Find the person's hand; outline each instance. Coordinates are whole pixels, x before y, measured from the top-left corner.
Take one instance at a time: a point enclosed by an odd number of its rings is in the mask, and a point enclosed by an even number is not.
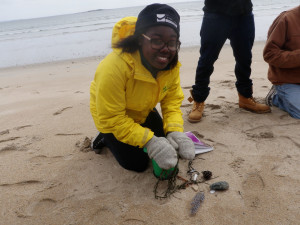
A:
[[[177,153],[176,151],[166,138],[153,136],[147,143],[144,147],[146,147],[147,151],[148,154],[151,159],[154,159],[160,168],[167,170],[171,168],[175,167],[178,161]]]
[[[167,135],[167,139],[170,143],[178,152],[180,156],[181,157],[185,159],[191,160],[194,159],[195,155],[195,147],[193,141],[188,137],[187,137],[185,133],[181,132],[178,132],[174,131],[176,132],[171,132]]]

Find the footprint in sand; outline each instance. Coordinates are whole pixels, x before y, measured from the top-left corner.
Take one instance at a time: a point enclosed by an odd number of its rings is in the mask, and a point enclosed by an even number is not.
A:
[[[54,163],[59,161],[57,160],[63,158],[63,156],[58,156],[50,157],[43,155],[38,155],[33,157],[29,160],[31,164],[32,163],[36,163],[34,164],[36,165],[47,164],[45,163],[49,164]]]
[[[32,125],[25,125],[21,126],[15,127],[13,129],[18,131],[25,128],[30,127],[32,127]]]
[[[0,186],[4,187],[8,187],[21,186],[27,185],[38,184],[42,183],[41,181],[37,180],[24,180],[26,181],[22,181],[14,183],[4,183],[0,184]]]
[[[290,155],[286,155],[285,157],[280,159],[273,167],[272,169],[271,169],[275,176],[282,177],[289,177],[295,180],[300,180],[300,169],[298,165],[299,163],[298,158],[294,156]]]
[[[9,130],[7,129],[5,130],[0,132],[0,136],[1,135],[9,134]]]
[[[274,135],[272,131],[270,131],[270,128],[259,126],[260,127],[255,127],[247,130],[241,131],[243,132],[250,138],[257,139],[261,138],[263,139],[274,138]]]
[[[183,108],[190,107],[194,104],[182,104],[181,107]]]
[[[22,125],[24,126],[14,127],[13,130],[15,130],[20,131],[18,130],[25,128],[33,126],[31,125]],[[0,135],[3,135],[11,133],[10,132],[10,130],[9,129],[5,129],[7,130],[0,131]]]
[[[182,87],[182,89],[192,89],[192,86],[184,86],[186,87]]]
[[[52,208],[53,210],[56,205],[56,200],[49,198],[46,198],[42,199],[37,202],[33,203],[32,213],[34,213],[38,215],[43,214],[52,213]]]
[[[22,209],[19,209],[16,213],[18,217],[26,218],[29,217],[42,215],[51,214],[55,208],[57,204],[57,201],[51,198],[46,198],[36,201],[34,201],[30,204]]]
[[[167,215],[168,215],[168,223],[166,224],[179,224],[178,222],[180,218],[179,217],[173,209],[173,208],[167,206],[163,208],[163,211],[157,210],[157,206],[153,204],[147,203],[149,204],[138,204],[131,206],[127,207],[127,209],[126,213],[122,219],[119,224],[122,225],[142,225],[149,224],[149,222],[146,218],[147,218],[147,212],[152,212],[152,217],[155,218],[159,218],[160,214]],[[164,223],[159,223],[159,220],[152,222],[152,224],[162,224]],[[185,223],[188,224],[193,224],[191,223]],[[198,224],[200,223],[195,223]]]
[[[206,104],[206,108],[209,108],[213,110],[221,109],[221,106],[220,105],[210,104]]]
[[[228,164],[231,168],[233,168],[235,172],[241,176],[242,176],[240,172],[241,171],[239,171],[243,164],[245,160],[243,158],[239,157],[237,157],[234,161]]]
[[[0,143],[11,141],[13,141],[20,138],[21,137],[15,136],[17,137],[12,137],[5,139],[0,140]]]
[[[42,140],[42,139],[43,138],[34,136],[30,138],[16,137],[11,137],[6,139],[0,140],[0,143],[9,142],[13,141],[18,140],[17,142],[9,143],[4,147],[0,148],[0,154],[2,153],[16,151],[26,151],[29,149],[28,146],[35,142]]]
[[[53,114],[54,116],[57,115],[61,114],[62,112],[68,109],[72,108],[74,107],[68,106],[70,107],[66,107],[61,109],[54,113]]]
[[[232,77],[236,77],[235,76],[234,74],[226,73],[225,75]]]
[[[273,132],[265,131],[267,132],[252,133],[246,133],[247,136],[251,138],[256,138],[254,139],[259,138],[274,138],[274,136]]]
[[[3,153],[13,151],[17,151],[18,149],[18,147],[16,145],[12,144],[10,145],[8,145],[0,149],[0,154]]]
[[[17,217],[20,218],[29,218],[33,216],[37,216],[44,215],[52,213],[55,208],[57,203],[56,200],[49,198],[45,198],[43,199],[29,203],[29,205],[25,205],[18,207],[15,211]]]
[[[222,81],[221,81],[218,83],[222,85],[220,86],[223,86],[231,88],[235,88],[235,81],[233,80],[224,80]]]
[[[235,172],[241,177],[243,176],[241,172],[240,171],[241,168],[245,160],[243,158],[239,157],[237,157],[234,161],[228,164],[232,169],[233,167],[234,172]]]
[[[82,133],[59,133],[55,134],[55,136],[73,136],[82,135]]]
[[[243,190],[243,197],[246,205],[251,207],[255,207],[255,208],[259,207],[260,203],[260,194],[263,190],[265,186],[264,180],[263,179],[260,174],[259,175],[256,171],[255,173],[248,174],[246,178],[243,182],[242,186]]]

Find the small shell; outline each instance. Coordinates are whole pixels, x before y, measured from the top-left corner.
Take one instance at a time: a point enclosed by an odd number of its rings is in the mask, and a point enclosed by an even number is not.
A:
[[[210,189],[213,190],[227,190],[229,188],[229,184],[225,181],[219,181],[221,182],[217,182],[210,185]]]
[[[198,185],[194,184],[191,186],[193,190],[197,192],[199,188]]]
[[[193,179],[193,181],[196,181],[197,180],[198,174],[194,174]]]

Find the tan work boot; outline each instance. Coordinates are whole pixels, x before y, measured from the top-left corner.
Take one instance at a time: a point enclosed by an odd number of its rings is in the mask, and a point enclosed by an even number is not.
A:
[[[194,101],[193,107],[192,110],[188,116],[188,121],[192,123],[195,123],[200,121],[202,117],[203,112],[205,103],[203,102],[199,102],[201,103]]]
[[[191,96],[188,99],[189,102],[193,102],[194,101],[194,104],[193,105],[192,110],[188,116],[188,121],[192,123],[195,123],[200,121],[201,120],[204,109],[204,104],[205,106],[204,102],[197,102],[195,101],[194,100],[192,92],[192,88],[190,91]]]
[[[254,97],[246,98],[238,93],[239,99],[239,107],[252,112],[257,113],[267,113],[271,112],[271,110],[269,106],[264,104],[257,103],[253,98]]]

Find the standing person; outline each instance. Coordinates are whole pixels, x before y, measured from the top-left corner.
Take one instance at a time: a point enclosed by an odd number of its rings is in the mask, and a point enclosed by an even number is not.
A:
[[[148,167],[149,158],[154,159],[159,167],[166,170],[175,167],[178,161],[177,151],[182,158],[192,160],[195,155],[194,144],[183,132],[183,120],[180,108],[184,96],[180,84],[178,54],[180,43],[179,39],[180,29],[180,17],[174,8],[164,4],[153,4],[148,6],[139,13],[138,17],[127,17],[120,20],[113,28],[112,39],[113,51],[102,60],[98,67],[90,88],[90,110],[97,129],[100,133],[92,144],[94,149],[104,146],[108,147],[121,166],[126,169],[141,172]],[[163,120],[155,108],[158,102],[160,103]],[[143,152],[143,147],[147,148],[147,153]]]
[[[257,103],[253,98],[252,80],[250,80],[252,56],[252,50],[255,34],[255,30],[254,19],[252,11],[252,4],[251,0],[205,0],[203,9],[204,15],[200,34],[201,40],[200,55],[196,71],[195,84],[192,88],[191,93],[192,96],[190,100],[194,100],[194,102],[192,110],[188,117],[189,122],[199,122],[202,117],[206,98],[208,97],[210,89],[209,85],[210,81],[210,77],[214,69],[214,64],[217,59],[222,48],[226,40],[229,39],[236,62],[235,67],[236,82],[235,84],[238,92],[239,100],[239,107],[257,113],[263,113],[270,112],[270,107],[266,105]]]
[[[272,83],[273,85],[266,99],[267,104],[271,106],[273,105],[289,113],[294,118],[300,119],[300,6],[281,13],[274,21],[270,27],[268,33],[268,38],[263,53],[264,60],[269,64],[268,78]]]

